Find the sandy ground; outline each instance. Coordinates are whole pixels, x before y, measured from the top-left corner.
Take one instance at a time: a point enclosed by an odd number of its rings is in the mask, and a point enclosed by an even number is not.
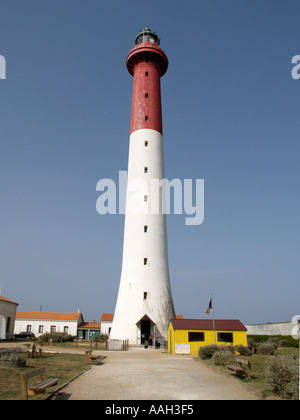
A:
[[[257,400],[262,399],[260,395],[235,379],[231,377],[215,371],[207,366],[196,357],[188,356],[171,355],[160,350],[137,348],[125,352],[117,351],[102,352],[106,357],[100,364],[94,365],[87,371],[61,390],[53,399],[58,400]]]
[[[206,366],[198,357],[185,355],[171,355],[161,350],[138,348],[131,348],[127,351],[108,351],[94,350],[92,354],[100,354],[106,358],[98,364],[92,365],[90,369],[61,389],[52,399],[57,400],[184,400],[262,400],[261,395],[232,377],[221,373]],[[43,347],[43,351],[54,351],[68,353],[77,353],[84,354],[84,349],[77,348],[71,349],[61,347]],[[15,343],[5,343],[1,342],[0,348],[15,347],[24,347]]]

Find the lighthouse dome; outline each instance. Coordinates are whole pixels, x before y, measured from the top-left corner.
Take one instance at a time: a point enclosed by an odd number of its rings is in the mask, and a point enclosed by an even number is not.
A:
[[[160,44],[160,40],[157,34],[154,32],[148,27],[146,27],[140,32],[136,35],[135,42],[136,45],[146,42],[150,42],[155,44],[158,45]]]

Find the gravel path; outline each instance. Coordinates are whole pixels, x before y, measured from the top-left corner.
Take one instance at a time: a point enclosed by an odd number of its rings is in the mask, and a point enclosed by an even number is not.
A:
[[[51,399],[56,400],[257,400],[262,399],[260,395],[235,379],[209,368],[197,358],[190,356],[171,355],[160,350],[137,348],[131,348],[128,352],[114,351],[102,352],[106,357],[101,364],[96,365],[73,381]],[[94,354],[100,353],[94,350]]]

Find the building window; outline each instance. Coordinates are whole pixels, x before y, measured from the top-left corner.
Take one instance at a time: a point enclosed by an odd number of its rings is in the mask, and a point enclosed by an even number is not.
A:
[[[144,195],[144,202],[147,202],[148,200],[148,196],[146,195]]]
[[[145,98],[148,98],[148,93],[145,93]]]
[[[145,72],[145,76],[147,77],[148,76],[148,72]]]
[[[27,332],[31,332],[32,330],[32,326],[31,325],[27,325],[26,330]]]
[[[147,265],[148,261],[148,258],[144,258],[144,265]]]
[[[44,329],[44,326],[43,325],[39,325],[38,331],[39,333],[43,333]]]
[[[148,116],[145,116],[145,121],[148,121]]]
[[[52,333],[56,332],[56,326],[51,326],[50,329],[51,334]]]
[[[148,231],[148,226],[146,225],[144,225],[144,233],[147,233]]]
[[[204,332],[188,332],[188,341],[191,342],[205,341],[204,336]]]
[[[64,326],[64,333],[67,333],[68,335],[68,326]]]
[[[148,167],[144,167],[144,173],[148,173]]]
[[[144,292],[143,297],[144,300],[148,299],[147,298],[147,292]]]
[[[148,145],[148,141],[146,140],[144,144],[145,144],[145,147],[149,146]]]
[[[224,342],[233,343],[233,333],[218,332],[217,335],[217,340],[220,342]]]

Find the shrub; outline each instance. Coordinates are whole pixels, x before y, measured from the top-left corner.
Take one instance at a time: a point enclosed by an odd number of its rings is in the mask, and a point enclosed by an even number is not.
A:
[[[257,348],[257,353],[263,355],[274,355],[274,345],[269,343],[270,344],[263,344],[259,345],[258,350]]]
[[[109,338],[108,334],[97,334],[99,335],[95,335],[93,338],[93,341],[98,342],[105,341]]]
[[[215,365],[220,366],[225,366],[229,364],[231,364],[235,362],[235,358],[234,354],[230,351],[226,350],[219,350],[214,353],[211,359]]]
[[[60,343],[62,339],[62,342],[73,341],[74,341],[74,336],[64,333],[45,333],[39,337],[39,341],[43,343],[48,343],[51,341],[55,343]]]
[[[1,352],[0,356],[0,360],[2,361],[19,362],[23,362],[26,360],[27,356],[27,352],[23,351],[19,349],[11,349],[13,350],[8,350],[5,352]]]
[[[223,347],[222,345],[222,350],[229,351],[234,354],[235,354],[235,349],[236,351],[237,346],[231,345],[224,345]]]
[[[214,345],[209,345],[201,347],[199,347],[198,354],[198,356],[202,359],[210,359],[213,355],[215,352],[219,350],[219,348],[218,346],[213,344]]]
[[[283,339],[279,341],[279,347],[287,347],[288,345],[288,340],[287,339]]]
[[[298,361],[296,357],[290,356],[276,356],[278,357],[271,358],[267,366],[266,371],[266,378],[273,391],[274,392],[279,394],[283,397],[287,399],[292,399],[297,400],[299,395],[299,374]]]
[[[271,344],[275,347],[273,348],[276,349],[279,347],[279,343],[280,341],[278,337],[271,337],[269,338],[267,343],[270,344]]]
[[[242,345],[238,345],[237,347],[236,345],[236,351],[242,356],[250,356],[252,353],[250,349],[249,348]]]

